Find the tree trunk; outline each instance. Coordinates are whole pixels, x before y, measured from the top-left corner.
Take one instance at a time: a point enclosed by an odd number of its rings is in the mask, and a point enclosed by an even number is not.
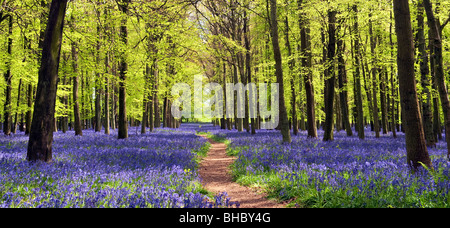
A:
[[[125,51],[120,55],[119,74],[119,105],[118,138],[123,139],[128,138],[128,126],[126,110],[126,78],[128,69],[127,58]],[[121,22],[120,35],[122,45],[126,46],[128,42],[127,18],[128,10],[128,5],[131,0],[123,0],[118,2],[120,11],[125,15]]]
[[[372,16],[370,12],[369,17],[369,27],[370,43],[372,58],[372,67],[371,71],[372,75],[372,107],[373,117],[374,129],[376,138],[380,138],[380,128],[379,124],[378,107],[377,89],[378,85],[377,78],[377,74],[379,71],[376,60],[376,51],[377,41],[376,37],[373,33]]]
[[[432,44],[434,54],[433,56],[435,67],[435,76],[440,97],[441,101],[442,108],[444,115],[444,119],[445,133],[447,145],[447,157],[450,161],[450,101],[448,95],[445,78],[443,66],[442,50],[441,27],[434,15],[432,7],[430,0],[423,0],[424,5],[427,16],[429,28],[430,28],[430,39],[433,40],[433,46]]]
[[[337,41],[338,57],[338,70],[339,92],[340,90],[339,98],[342,116],[342,121],[347,134],[347,136],[352,136],[353,134],[350,124],[349,117],[348,102],[347,82],[347,76],[344,58],[343,55],[345,52],[344,40],[341,38]]]
[[[78,62],[78,57],[75,45],[75,43],[72,43],[72,50],[73,70],[73,94],[74,114],[74,123],[75,135],[83,136],[82,135],[82,126],[80,112],[79,101],[78,92],[79,84],[78,69],[78,65],[77,60]]]
[[[315,115],[315,104],[314,91],[312,69],[312,55],[310,37],[310,29],[308,28],[307,17],[303,11],[299,20],[299,25],[301,33],[301,43],[302,63],[302,67],[304,74],[303,79],[304,77],[305,90],[306,96],[307,128],[308,134],[308,138],[318,138],[317,131]],[[298,9],[302,10],[303,6],[302,5],[303,0],[298,0]]]
[[[431,94],[429,89],[430,85],[430,79],[429,74],[430,72],[428,62],[428,55],[426,49],[426,43],[424,31],[424,10],[423,1],[418,1],[418,10],[417,17],[418,27],[417,31],[418,53],[419,54],[418,58],[420,66],[421,82],[422,87],[425,98],[422,102],[422,113],[424,128],[425,138],[427,142],[427,146],[432,147],[436,146],[435,138],[433,134],[433,128],[431,106]]]
[[[148,107],[150,104],[149,98],[149,94],[152,92],[148,90],[149,86],[150,76],[150,68],[148,64],[146,64],[146,69],[144,73],[144,86],[143,91],[144,89],[143,100],[143,114],[141,124],[141,134],[145,134],[146,132],[147,122],[149,118],[148,117],[149,110]]]
[[[357,18],[358,10],[356,3],[352,7],[354,15],[353,33],[354,41],[354,63],[355,87],[355,92],[356,92],[355,96],[357,116],[357,127],[358,135],[360,139],[365,139],[364,124],[364,117],[362,99],[361,85],[360,64],[360,47],[358,25],[358,16]]]
[[[32,119],[32,115],[31,108],[32,110],[33,92],[33,87],[31,81],[28,85],[27,94],[27,103],[28,109],[26,113],[26,124],[25,135],[29,135],[30,133]]]
[[[153,92],[154,116],[154,127],[156,128],[160,128],[161,126],[160,107],[158,95],[159,80],[159,76],[158,61],[155,59],[153,63],[153,71],[152,69],[154,80],[154,84],[153,88],[154,88]]]
[[[382,117],[382,132],[383,134],[387,134],[388,130],[387,124],[388,125],[387,111],[388,113],[387,109],[388,103],[387,105],[386,90],[386,80],[388,80],[386,67],[383,67],[382,73],[381,71],[379,75],[380,85],[380,101]]]
[[[7,67],[6,72],[4,75],[4,77],[6,84],[5,96],[4,111],[4,123],[3,130],[5,135],[10,135],[11,133],[12,119],[11,108],[11,104],[12,96],[11,98],[12,86],[11,82],[12,80],[11,70],[12,50],[12,43],[13,19],[12,15],[9,15],[8,32],[7,56],[6,67]]]
[[[246,73],[247,83],[252,83],[251,64],[251,58],[250,37],[250,29],[249,20],[250,20],[246,9],[244,12],[244,43],[246,50],[245,61],[246,69]],[[257,108],[256,106],[256,102],[254,100],[250,106],[248,105],[248,99],[246,99],[246,103],[246,107],[249,107],[249,108],[246,108],[246,116],[247,120],[249,117],[248,113],[250,107],[252,109],[251,113],[255,113]],[[251,134],[256,134],[256,118],[252,118],[250,119],[251,123]],[[249,93],[249,99],[253,99],[254,95]],[[249,1],[247,0],[246,3],[246,8],[250,7],[249,6]]]
[[[329,34],[327,53],[327,65],[328,63],[327,73],[328,77],[325,80],[325,112],[326,118],[325,116],[324,134],[323,141],[332,141],[333,139],[334,112],[333,112],[335,96],[335,81],[336,81],[334,69],[334,61],[336,49],[336,34],[335,36],[336,28],[336,17],[337,11],[329,11],[328,14],[328,36]]]
[[[394,82],[394,62],[392,62],[391,64],[390,62],[391,73],[390,71],[391,77],[391,95],[392,99],[391,104],[392,102],[391,111],[391,116],[392,122],[391,127],[394,139],[395,138],[397,138],[396,130],[397,120],[396,115],[397,117],[396,101],[396,97],[398,97],[398,90],[395,85]],[[392,10],[390,13],[390,20],[389,37],[391,49],[391,58],[394,59],[394,45],[392,35],[392,29],[393,25],[392,20],[393,22]]]
[[[292,95],[291,96],[291,114],[293,130],[293,134],[296,135],[298,134],[297,113],[296,100],[296,96],[295,83],[293,71],[294,66],[294,62],[292,58],[292,50],[289,38],[289,23],[288,16],[286,16],[285,19],[285,31],[286,47],[288,51],[288,56],[289,60],[288,61],[289,71],[289,75],[291,86],[291,91]]]
[[[109,114],[110,110],[109,101],[109,80],[107,75],[105,78],[105,89],[104,106],[105,124],[105,134],[108,135],[110,134],[110,118]],[[108,70],[108,64],[109,66],[108,60],[109,62],[108,56],[106,56],[105,61],[105,65],[107,66],[106,71],[109,71]]]
[[[96,69],[95,91],[95,132],[100,132],[102,128],[101,115],[101,103],[102,83],[100,69]],[[96,48],[96,57],[97,65],[99,68],[101,63],[100,54],[101,42],[100,24],[97,24],[97,32],[98,38]],[[97,17],[100,21],[100,11],[97,11]]]
[[[410,167],[415,170],[422,166],[420,162],[431,168],[431,161],[427,150],[418,100],[416,88],[416,83],[414,73],[414,48],[410,14],[408,0],[394,0],[394,13],[396,29],[398,49],[398,54],[397,58],[400,92],[401,104],[405,122],[404,124],[405,132],[407,155],[407,162]]]
[[[17,131],[17,126],[19,123],[18,118],[19,120],[19,111],[21,95],[22,79],[19,80],[18,91],[17,102],[16,104],[17,110],[15,114],[14,122],[12,131],[15,135]]]
[[[52,162],[52,152],[53,130],[55,111],[55,106],[57,89],[59,60],[62,40],[62,35],[64,20],[67,4],[67,0],[53,0],[51,6],[43,47],[41,64],[39,72],[39,77],[32,123],[27,152],[27,160],[34,162],[39,161]]]
[[[275,71],[277,82],[279,85],[279,115],[281,126],[281,133],[283,137],[283,142],[287,143],[291,143],[291,138],[289,129],[289,125],[285,103],[284,90],[284,83],[282,65],[281,53],[279,43],[278,32],[277,9],[277,5],[276,0],[270,0],[270,18],[271,24],[270,28],[271,32],[275,63]]]

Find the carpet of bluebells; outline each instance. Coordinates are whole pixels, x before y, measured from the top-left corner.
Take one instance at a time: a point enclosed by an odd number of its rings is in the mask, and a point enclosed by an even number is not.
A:
[[[446,158],[446,143],[442,141],[438,143],[436,148],[428,148],[433,164],[433,170],[423,169],[414,173],[409,168],[406,162],[406,154],[404,133],[398,133],[399,137],[395,139],[390,135],[382,135],[378,140],[370,130],[366,130],[366,140],[360,140],[357,136],[347,137],[344,131],[335,133],[334,142],[322,142],[323,131],[318,131],[319,139],[307,139],[307,132],[301,132],[296,136],[292,135],[293,143],[282,145],[281,133],[274,131],[257,131],[256,136],[245,132],[230,131],[228,132],[210,128],[210,132],[218,137],[227,138],[229,142],[228,152],[239,157],[232,168],[235,179],[242,184],[252,185],[262,187],[270,196],[282,201],[288,201],[290,206],[303,207],[393,207],[450,207],[450,198],[449,194],[450,184],[449,162]]]
[[[434,170],[423,169],[413,174],[406,163],[405,137],[401,132],[397,133],[399,137],[394,139],[390,134],[375,138],[373,132],[366,130],[366,140],[360,140],[357,136],[347,137],[345,131],[335,133],[334,141],[324,143],[321,139],[323,131],[319,130],[319,139],[306,138],[306,132],[301,132],[296,136],[292,135],[293,143],[284,145],[279,131],[259,130],[255,136],[245,132],[227,131],[208,125],[187,124],[176,130],[160,129],[153,133],[139,134],[137,129],[130,129],[130,138],[118,141],[116,132],[108,136],[88,130],[84,131],[82,137],[74,136],[73,132],[55,133],[53,148],[53,163],[31,164],[25,161],[28,138],[21,133],[8,137],[0,134],[0,207],[110,207],[114,208],[121,207],[191,207],[200,208],[233,206],[225,192],[214,197],[202,188],[197,170],[199,154],[206,152],[209,146],[205,139],[195,135],[199,132],[210,132],[216,140],[226,138],[228,142],[228,152],[239,157],[232,166],[234,178],[241,184],[258,186],[275,199],[289,202],[289,206],[302,207],[450,207],[450,175],[449,162],[446,158],[446,144],[442,141],[429,150]]]
[[[209,144],[202,138],[195,135],[195,129],[189,126],[178,130],[160,129],[153,133],[136,134],[137,130],[131,128],[129,138],[125,140],[117,140],[117,131],[109,136],[102,133],[96,133],[91,130],[85,130],[82,137],[76,136],[70,131],[65,134],[58,132],[54,134],[53,153],[53,162],[49,164],[43,163],[32,164],[26,161],[26,152],[28,137],[20,133],[10,136],[0,135],[0,208],[32,207],[59,208],[63,207],[78,208],[118,208],[125,207],[178,208],[196,208],[225,207],[231,204],[225,193],[210,197],[206,191],[202,189],[197,171],[198,162],[198,152],[209,149]]]

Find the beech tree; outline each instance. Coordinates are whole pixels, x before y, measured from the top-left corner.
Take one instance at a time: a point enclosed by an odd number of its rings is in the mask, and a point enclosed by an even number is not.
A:
[[[408,0],[394,0],[394,13],[396,32],[398,40],[397,42],[398,48],[398,55],[397,59],[401,102],[402,111],[404,114],[405,124],[405,130],[407,157],[407,162],[410,167],[415,170],[421,167],[421,162],[431,169],[431,162],[426,145],[418,99],[417,94],[414,67],[414,46],[412,30],[410,13]]]
[[[289,129],[289,125],[286,108],[285,102],[284,91],[284,82],[282,66],[282,62],[279,42],[277,14],[277,4],[276,0],[270,0],[270,27],[275,63],[275,71],[277,82],[279,85],[279,113],[281,133],[283,137],[283,142],[291,143],[291,137]]]
[[[128,138],[128,126],[126,110],[126,79],[128,67],[127,60],[126,51],[122,51],[120,55],[119,73],[120,75],[119,80],[120,78],[119,85],[119,110],[118,131],[119,129],[118,138],[121,139]],[[123,14],[121,23],[120,32],[121,41],[123,45],[127,45],[128,43],[127,15],[128,11],[128,5],[131,0],[123,0],[118,2],[119,8]]]
[[[433,53],[434,69],[434,75],[438,89],[441,102],[442,108],[444,115],[444,121],[448,153],[447,154],[448,159],[450,160],[450,105],[450,101],[448,97],[448,93],[444,74],[442,50],[442,43],[441,32],[446,23],[442,26],[434,16],[432,4],[429,0],[423,0],[423,2],[427,16],[430,33],[430,44],[432,48]]]
[[[58,72],[62,39],[62,35],[67,4],[67,0],[53,0],[51,4],[49,16],[43,44],[41,64],[39,72],[39,79],[36,93],[36,97],[30,135],[29,140],[27,154],[27,160],[34,162],[39,161],[52,162],[52,150],[53,132],[56,96],[58,80]]]

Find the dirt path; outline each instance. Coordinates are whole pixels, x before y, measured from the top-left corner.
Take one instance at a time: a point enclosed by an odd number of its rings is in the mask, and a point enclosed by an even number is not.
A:
[[[209,191],[216,193],[226,192],[231,201],[238,201],[240,204],[240,208],[280,208],[284,206],[275,202],[277,201],[267,199],[264,194],[259,193],[252,189],[238,184],[232,181],[230,166],[236,158],[234,157],[230,157],[226,155],[226,145],[223,143],[218,143],[204,136],[200,136],[207,139],[212,145],[206,158],[204,158],[200,164],[199,172],[200,178],[201,176],[203,186]]]

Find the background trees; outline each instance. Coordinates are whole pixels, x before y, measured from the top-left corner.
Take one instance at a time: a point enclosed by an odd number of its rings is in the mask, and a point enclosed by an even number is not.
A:
[[[286,114],[281,117],[279,130],[283,130],[287,142],[287,125],[296,134],[296,129],[308,131],[308,137],[317,137],[317,129],[324,129],[326,133],[323,140],[333,140],[333,131],[346,130],[349,137],[355,129],[361,140],[365,139],[364,128],[370,128],[377,137],[396,136],[396,132],[405,130],[405,114],[400,107],[398,68],[396,61],[398,36],[394,33],[393,1],[323,1],[206,0],[195,1],[177,0],[116,1],[79,0],[69,2],[62,41],[59,77],[53,130],[75,130],[75,134],[82,136],[82,129],[93,128],[99,133],[103,127],[105,133],[120,131],[119,138],[127,138],[128,126],[141,126],[141,134],[159,127],[177,127],[181,121],[212,121],[224,128],[255,133],[268,118],[250,118],[248,94],[245,104],[246,113],[244,118],[198,119],[174,119],[170,114],[170,107],[176,97],[171,96],[170,89],[174,83],[183,82],[193,85],[194,75],[202,75],[205,83],[269,83],[280,82],[281,102],[285,104]],[[36,99],[39,63],[42,52],[44,33],[50,10],[50,1],[24,1],[2,0],[0,12],[0,35],[2,44],[0,50],[0,73],[4,76],[0,83],[0,110],[3,133],[9,134],[15,130],[30,132],[33,110]],[[448,11],[450,2],[446,0],[434,1],[420,0],[409,3],[415,52],[414,71],[416,80],[420,113],[428,146],[433,146],[449,122],[447,116],[446,70],[448,63],[447,25],[449,21]],[[276,43],[275,32],[278,36],[278,49]]]

